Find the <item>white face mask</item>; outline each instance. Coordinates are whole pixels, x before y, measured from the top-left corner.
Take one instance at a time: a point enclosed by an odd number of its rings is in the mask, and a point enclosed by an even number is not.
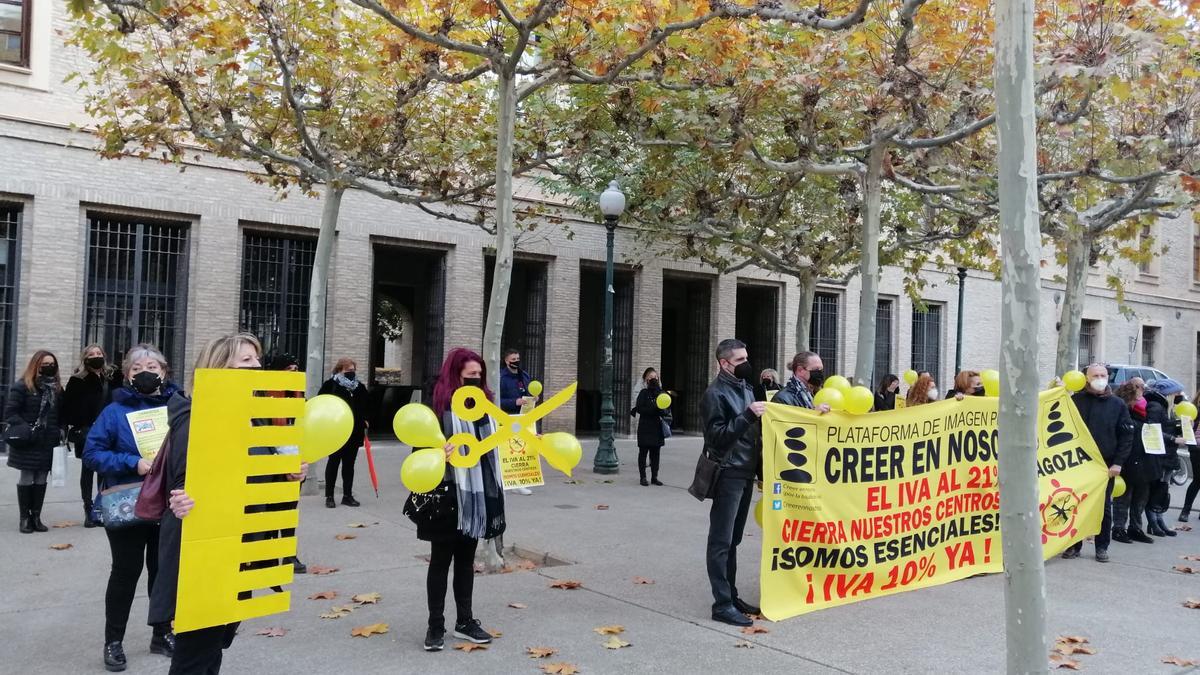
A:
[[[1098,393],[1105,391],[1108,386],[1108,378],[1095,378],[1097,379],[1090,380],[1089,384],[1094,391]]]
[[[933,401],[938,399],[938,391],[935,387],[928,390],[928,399]]]

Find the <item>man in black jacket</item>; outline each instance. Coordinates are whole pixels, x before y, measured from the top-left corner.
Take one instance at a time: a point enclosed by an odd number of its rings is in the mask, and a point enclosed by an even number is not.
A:
[[[713,487],[706,561],[714,599],[712,619],[737,626],[750,626],[753,622],[745,614],[760,614],[760,609],[739,599],[736,587],[736,548],[741,541],[753,492],[754,480],[761,470],[761,425],[759,419],[766,411],[766,403],[755,400],[753,389],[748,382],[754,375],[744,343],[732,338],[719,342],[716,355],[720,371],[703,396],[701,407],[704,424],[704,451],[721,465]]]
[[[1120,475],[1122,467],[1131,452],[1134,426],[1127,406],[1122,400],[1114,395],[1108,384],[1108,369],[1102,364],[1091,364],[1086,371],[1088,382],[1086,389],[1073,395],[1072,399],[1109,469],[1109,480],[1106,490],[1105,509],[1101,529],[1095,538],[1097,562],[1109,562],[1108,549],[1111,538],[1112,522],[1112,501],[1113,479]],[[1061,554],[1064,559],[1078,558],[1082,549],[1082,542],[1078,542]]]

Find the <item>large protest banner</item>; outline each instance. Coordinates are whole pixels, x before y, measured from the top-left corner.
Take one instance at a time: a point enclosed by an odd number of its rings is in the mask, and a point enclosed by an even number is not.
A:
[[[857,416],[835,412],[823,416],[806,409],[770,404],[763,420],[764,460],[763,549],[761,575],[761,603],[766,618],[779,620],[816,610],[958,580],[975,574],[1002,571],[997,464],[998,398],[969,397],[892,411]],[[1108,470],[1067,391],[1060,388],[1041,393],[1038,462],[1045,557],[1050,557],[1101,528]]]

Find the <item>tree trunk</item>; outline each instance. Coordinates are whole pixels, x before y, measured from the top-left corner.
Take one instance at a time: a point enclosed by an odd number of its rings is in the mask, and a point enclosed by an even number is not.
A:
[[[796,325],[796,352],[810,351],[810,344],[811,321],[816,289],[816,277],[811,275],[797,275],[799,299],[798,315]]]
[[[1043,673],[1048,672],[1044,567],[1036,460],[1038,441],[1038,344],[1040,277],[1040,234],[1038,223],[1036,146],[1033,64],[1033,0],[1006,0],[996,4],[995,51],[995,82],[997,117],[1002,276],[999,441],[1000,512],[1005,580],[1007,667],[1008,673]]]
[[[309,315],[307,337],[307,353],[305,361],[305,388],[308,399],[316,395],[324,379],[324,360],[326,331],[325,324],[329,271],[344,188],[334,178],[326,181],[320,228],[312,269],[309,300]],[[314,466],[309,468],[309,474],[313,477],[302,484],[302,494],[309,495],[318,493],[320,478],[324,474]]]
[[[1083,306],[1086,295],[1086,287],[1091,239],[1085,232],[1073,232],[1068,235],[1066,280],[1061,309],[1055,374],[1060,376],[1070,370],[1088,365],[1078,363],[1079,339]]]
[[[879,254],[881,187],[881,173],[886,144],[878,140],[869,152],[867,170],[863,178],[863,203],[860,262],[861,291],[860,296],[856,360],[853,377],[856,383],[870,388],[874,379],[873,372],[874,365],[878,292],[880,277]]]
[[[483,343],[483,356],[489,365],[488,383],[499,402],[500,351],[512,274],[515,243],[515,219],[513,195],[513,157],[517,100],[514,74],[502,68],[497,78],[497,154],[495,187],[496,205],[495,210],[496,240],[495,263]],[[486,540],[478,555],[490,571],[498,571],[504,564],[499,541]]]

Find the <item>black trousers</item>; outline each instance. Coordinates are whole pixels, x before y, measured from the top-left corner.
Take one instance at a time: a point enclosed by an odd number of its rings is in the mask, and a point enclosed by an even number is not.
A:
[[[1111,541],[1111,536],[1113,524],[1113,501],[1111,495],[1113,490],[1114,480],[1110,477],[1107,483],[1103,517],[1101,529],[1094,539],[1096,550],[1107,550]],[[1081,541],[1071,546],[1070,549],[1078,552],[1082,550],[1083,542]]]
[[[1184,514],[1189,514],[1200,489],[1200,447],[1192,446],[1188,448],[1192,474],[1192,479],[1186,490],[1185,497],[1185,501],[1182,510]]]
[[[478,540],[459,535],[454,540],[432,542],[432,551],[427,576],[427,592],[429,612],[428,624],[430,628],[445,630],[444,613],[448,579],[451,567],[453,567],[453,589],[457,613],[456,625],[463,625],[473,619],[472,604],[474,573],[474,561]]]
[[[123,641],[132,603],[143,566],[148,571],[147,592],[151,590],[157,573],[159,526],[155,524],[141,524],[119,529],[106,529],[112,557],[112,564],[105,597],[105,643]],[[155,632],[163,632],[156,626]]]
[[[661,447],[639,447],[638,464],[640,476],[644,479],[646,474],[647,460],[648,458],[652,478],[657,478],[659,470]]]
[[[87,468],[85,464],[81,460],[80,469],[80,484],[81,496],[85,507],[89,507],[93,504],[94,498],[94,471]],[[84,443],[77,443],[75,449],[75,453],[78,458],[81,458],[84,447]]]
[[[1126,491],[1121,497],[1113,499],[1113,510],[1114,514],[1113,527],[1122,529],[1143,531],[1142,517],[1146,507],[1149,495],[1149,483],[1139,470],[1135,469],[1128,475],[1122,474],[1126,484]]]
[[[737,562],[736,557],[737,547],[741,542],[753,493],[753,480],[749,477],[731,476],[722,471],[716,482],[710,514],[710,526],[707,543],[707,570],[714,599],[713,609],[716,611],[731,607],[738,596],[736,585]]]
[[[356,445],[352,446],[348,444],[329,456],[326,467],[325,476],[325,492],[327,498],[333,498],[338,469],[340,464],[343,484],[343,496],[352,496],[352,492],[354,476],[354,466],[360,448]]]
[[[175,650],[171,662],[169,675],[217,675],[220,671],[223,655],[223,650],[228,648],[233,642],[239,623],[234,623],[176,634]]]

